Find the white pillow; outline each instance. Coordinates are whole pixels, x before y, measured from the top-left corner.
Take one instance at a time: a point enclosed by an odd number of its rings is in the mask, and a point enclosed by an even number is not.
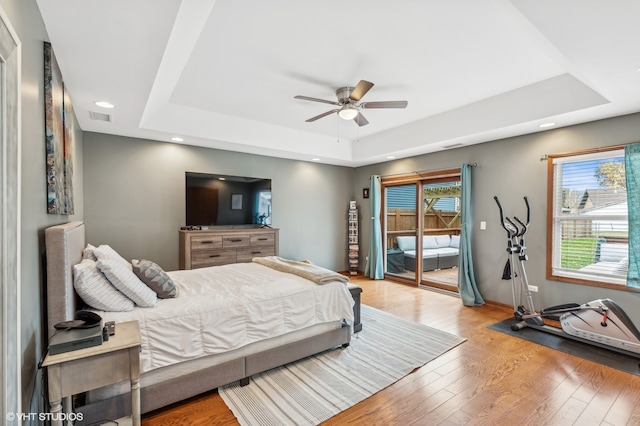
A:
[[[455,248],[459,248],[460,242],[460,236],[458,235],[452,235],[451,238],[450,247]]]
[[[451,237],[448,235],[439,235],[435,236],[437,247],[438,248],[440,248],[449,247],[451,242]]]
[[[108,245],[100,245],[93,249],[93,254],[96,256],[97,260],[102,260],[113,259],[123,263],[131,270],[132,269],[132,265],[112,248]]]
[[[87,244],[87,245],[83,251],[82,255],[82,259],[87,259],[95,261],[97,261],[97,258],[94,252],[95,248],[96,247],[90,244]]]
[[[117,259],[101,259],[96,263],[99,270],[103,272],[111,284],[127,296],[137,305],[143,307],[155,307],[157,303],[157,294],[141,281],[133,272],[131,264],[126,264]]]
[[[437,240],[435,236],[423,236],[423,250],[426,249],[434,249],[438,248],[438,244]]]
[[[397,236],[396,239],[398,246],[401,250],[406,251],[415,250],[415,237],[409,236]]]
[[[104,311],[111,311],[115,312],[126,311],[131,311],[134,307],[134,303],[114,287],[98,269],[95,261],[89,259],[85,259],[73,266],[74,278],[74,287],[76,291],[85,303],[94,308]]]

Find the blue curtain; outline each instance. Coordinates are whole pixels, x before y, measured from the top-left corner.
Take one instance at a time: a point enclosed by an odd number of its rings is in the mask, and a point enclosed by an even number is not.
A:
[[[628,213],[629,264],[627,278],[627,286],[638,289],[640,286],[640,194],[638,189],[640,188],[640,143],[625,145],[625,165]]]
[[[471,166],[468,164],[463,164],[461,170],[461,229],[459,265],[458,284],[459,293],[465,306],[479,306],[485,303],[477,288],[475,280],[472,255],[471,242],[472,215],[471,196]]]
[[[381,193],[381,185],[380,176],[373,175],[370,182],[371,218],[371,226],[368,256],[365,268],[365,276],[375,279],[384,279],[383,256],[383,246],[380,219],[382,198]]]

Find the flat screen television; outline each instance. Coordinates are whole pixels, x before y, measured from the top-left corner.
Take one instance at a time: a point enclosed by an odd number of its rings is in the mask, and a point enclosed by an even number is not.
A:
[[[271,212],[271,179],[192,172],[186,172],[186,226],[256,226],[271,225],[272,221]]]

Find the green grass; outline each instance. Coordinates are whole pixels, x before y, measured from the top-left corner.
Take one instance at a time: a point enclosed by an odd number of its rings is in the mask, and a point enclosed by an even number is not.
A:
[[[579,269],[590,264],[594,263],[597,238],[575,238],[575,239],[562,240],[561,253],[561,267],[571,269]]]

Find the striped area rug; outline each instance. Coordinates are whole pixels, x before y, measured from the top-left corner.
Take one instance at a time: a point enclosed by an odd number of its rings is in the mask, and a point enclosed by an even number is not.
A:
[[[238,382],[219,388],[219,394],[243,426],[266,425],[282,426],[287,425],[316,425],[363,400],[395,382],[417,368],[422,366],[463,342],[465,339],[421,324],[413,323],[371,307],[362,304],[361,311],[363,330],[353,336],[349,347],[329,351],[253,376],[249,385],[240,387]]]

